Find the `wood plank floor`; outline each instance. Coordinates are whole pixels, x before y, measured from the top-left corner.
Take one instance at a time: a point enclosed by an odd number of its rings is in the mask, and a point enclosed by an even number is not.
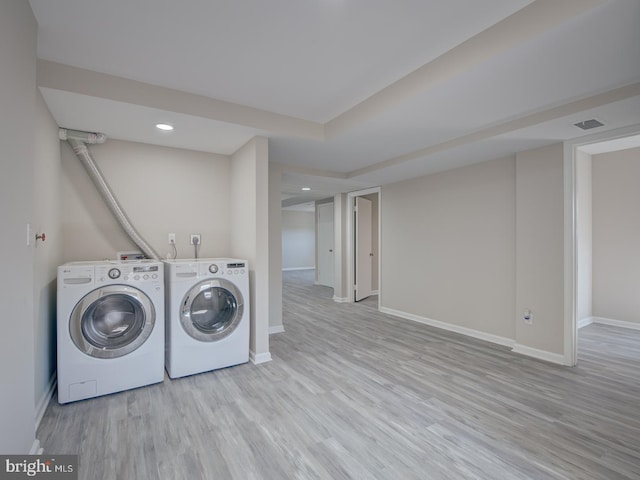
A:
[[[580,330],[578,367],[559,367],[510,353],[509,349],[378,313],[375,299],[361,304],[338,304],[332,301],[332,289],[313,285],[310,272],[285,272],[283,311],[286,332],[270,336],[273,361],[259,366],[248,364],[63,406],[52,400],[37,434],[47,454],[80,454],[80,479],[271,479],[640,479],[640,332],[593,324]]]

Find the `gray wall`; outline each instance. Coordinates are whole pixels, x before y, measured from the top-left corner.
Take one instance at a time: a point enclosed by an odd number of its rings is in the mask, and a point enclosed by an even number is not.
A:
[[[36,104],[37,114],[34,143],[36,148],[34,179],[33,185],[34,189],[35,213],[33,225],[36,232],[46,234],[46,242],[37,242],[35,249],[34,282],[35,354],[35,404],[37,421],[44,414],[55,379],[56,361],[56,286],[57,266],[62,263],[61,258],[62,249],[60,188],[61,166],[60,143],[58,139],[58,127],[50,114],[42,97],[38,91]]]
[[[577,306],[576,317],[577,321],[588,320],[592,317],[592,236],[592,159],[591,155],[579,150],[576,153],[576,247],[577,251],[576,260],[577,264],[576,287]]]
[[[269,163],[269,273],[269,326],[270,330],[280,331],[283,327],[282,314],[282,251],[281,246],[282,240],[281,213],[281,196],[282,168],[273,163]]]
[[[168,242],[168,233],[175,233],[179,258],[192,258],[195,253],[188,234],[201,233],[200,257],[220,257],[230,255],[231,223],[229,199],[231,174],[229,157],[221,155],[108,139],[105,144],[89,146],[92,155],[135,227],[157,252],[164,257],[172,252]],[[102,199],[79,161],[67,143],[62,142],[62,187],[63,261],[96,260],[116,257],[116,251],[137,249],[121,228]]]
[[[35,437],[34,402],[34,246],[26,246],[27,224],[34,222],[34,160],[36,151],[33,137],[36,124],[36,50],[37,26],[28,2],[24,0],[5,0],[0,3],[0,63],[2,70],[0,86],[0,146],[2,158],[0,181],[0,217],[3,231],[0,258],[4,273],[0,280],[0,329],[0,383],[1,387],[0,432],[0,450],[3,454],[27,453],[33,448]]]
[[[250,353],[252,360],[257,363],[270,360],[269,347],[269,263],[269,198],[268,191],[269,185],[268,140],[264,137],[255,137],[231,156],[231,195],[227,203],[231,216],[231,256],[248,259],[250,270],[251,306],[251,324]]]
[[[282,226],[282,270],[295,269],[315,268],[315,213],[302,211],[288,210],[281,210]]]
[[[346,225],[346,220],[348,213],[348,197],[346,193],[335,194],[333,201],[334,205],[334,300],[343,301],[348,298],[348,293],[346,259],[347,244]]]
[[[516,307],[515,312],[517,345],[535,350],[561,355],[564,347],[564,197],[563,144],[556,144],[516,154]],[[525,309],[530,309],[533,315],[533,325],[525,324],[522,320]]]
[[[513,156],[460,168],[382,187],[381,289],[380,308],[434,324],[446,324],[448,328],[513,346],[515,351],[559,362],[563,362],[564,288],[564,215],[563,145],[558,144],[519,153]],[[526,325],[522,318],[525,309],[531,309],[534,318],[533,325]]]
[[[382,187],[381,290],[380,304],[387,308],[507,338],[514,338],[515,252],[515,160],[511,157],[461,168]]]
[[[640,180],[640,147],[606,154],[593,155],[593,316],[640,324],[640,188],[638,184]]]

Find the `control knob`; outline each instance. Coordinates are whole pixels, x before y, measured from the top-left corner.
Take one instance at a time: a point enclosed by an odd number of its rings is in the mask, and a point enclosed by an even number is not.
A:
[[[113,268],[109,270],[108,274],[109,278],[114,279],[115,279],[119,278],[121,274],[120,270],[116,268]]]

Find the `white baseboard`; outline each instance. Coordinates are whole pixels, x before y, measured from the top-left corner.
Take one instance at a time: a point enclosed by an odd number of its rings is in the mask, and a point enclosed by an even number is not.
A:
[[[577,328],[579,329],[587,326],[593,323],[593,318],[595,317],[585,317],[577,322]]]
[[[512,349],[513,352],[526,356],[535,358],[541,360],[560,365],[567,365],[565,361],[564,355],[554,353],[525,346],[516,343]]]
[[[254,351],[250,351],[250,361],[254,364],[259,364],[268,362],[272,360],[272,358],[270,352],[264,352],[256,355]]]
[[[350,301],[348,298],[344,297],[338,297],[334,295],[333,297],[333,301],[339,303],[350,303]]]
[[[315,270],[315,267],[313,266],[309,267],[300,267],[286,268],[282,268],[282,271],[291,271],[310,270]]]
[[[31,449],[29,453],[29,455],[42,455],[43,451],[43,449],[40,445],[40,441],[36,438],[33,443]]]
[[[471,337],[492,343],[502,345],[511,348],[515,345],[515,341],[511,339],[455,325],[408,313],[380,306],[379,311],[383,313],[395,316],[449,331],[462,334]]]
[[[603,317],[590,317],[591,322],[589,323],[594,323],[612,326],[631,329],[636,330],[640,330],[640,323],[618,320],[605,318]]]
[[[55,371],[49,381],[47,386],[47,390],[43,394],[38,402],[36,406],[35,415],[35,425],[37,430],[44,415],[47,407],[54,394],[57,383],[57,376]]]
[[[515,343],[515,340],[452,324],[447,323],[416,315],[380,306],[379,310],[383,313],[388,314],[420,323],[445,330],[465,335],[470,337],[511,348],[513,352],[523,355],[553,363],[561,365],[567,365],[564,356],[550,352],[536,349]]]
[[[274,334],[280,333],[284,333],[285,331],[284,326],[282,325],[275,325],[269,327],[269,335]]]
[[[373,290],[371,293],[371,295],[379,295],[379,290]]]

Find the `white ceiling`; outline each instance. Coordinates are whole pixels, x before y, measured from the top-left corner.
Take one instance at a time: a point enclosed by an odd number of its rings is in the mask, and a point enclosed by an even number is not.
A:
[[[306,202],[336,193],[383,184],[509,154],[537,146],[640,123],[640,2],[633,0],[400,0],[393,2],[374,0],[269,0],[230,1],[194,0],[175,2],[152,0],[30,0],[39,25],[38,50],[38,82],[48,106],[60,126],[106,133],[111,138],[229,154],[257,134],[270,137],[270,160],[282,165],[284,203]],[[586,133],[572,123],[596,117],[606,125]],[[168,135],[154,130],[155,122],[169,122],[177,128]],[[301,195],[300,186],[312,186],[312,192]]]

